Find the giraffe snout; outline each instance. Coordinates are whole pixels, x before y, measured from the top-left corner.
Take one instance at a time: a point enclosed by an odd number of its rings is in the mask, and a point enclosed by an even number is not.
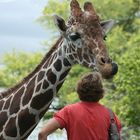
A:
[[[107,78],[112,78],[118,71],[118,66],[115,62],[111,62],[113,61],[108,57],[101,56],[100,58],[98,55],[97,60],[97,66],[99,71],[102,75],[104,78],[109,79]]]

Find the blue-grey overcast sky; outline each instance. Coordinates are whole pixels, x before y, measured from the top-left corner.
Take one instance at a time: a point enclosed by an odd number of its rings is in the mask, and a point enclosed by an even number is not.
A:
[[[18,50],[33,51],[39,50],[42,47],[41,42],[48,38],[48,32],[43,29],[40,24],[36,22],[36,19],[40,16],[42,11],[44,7],[47,3],[47,0],[0,0],[0,55],[4,54],[3,53],[11,51],[14,48]]]

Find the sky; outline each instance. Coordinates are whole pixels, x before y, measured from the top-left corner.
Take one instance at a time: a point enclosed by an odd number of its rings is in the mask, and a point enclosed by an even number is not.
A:
[[[40,44],[46,39],[49,38],[48,34],[50,33],[42,27],[41,26],[36,20],[39,16],[41,16],[43,8],[47,4],[47,0],[0,0],[0,55],[2,55],[13,50],[13,48],[16,50],[33,51],[37,51],[42,49],[44,47]]]

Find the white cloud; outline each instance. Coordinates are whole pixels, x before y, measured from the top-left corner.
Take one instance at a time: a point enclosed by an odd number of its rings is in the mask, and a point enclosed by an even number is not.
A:
[[[7,3],[17,1],[15,0],[0,0],[0,3]]]

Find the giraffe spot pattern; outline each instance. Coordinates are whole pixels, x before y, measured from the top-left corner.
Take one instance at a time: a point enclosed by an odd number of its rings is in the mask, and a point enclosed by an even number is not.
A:
[[[5,110],[9,108],[10,104],[10,103],[12,96],[10,96],[7,100],[4,106],[4,108]]]
[[[1,112],[0,115],[0,132],[3,130],[3,126],[7,120],[8,119],[7,112]],[[1,140],[1,139],[0,138],[0,140]]]
[[[58,91],[61,87],[63,83],[62,81],[61,83],[60,83],[57,85],[56,89],[57,93]]]
[[[31,127],[36,123],[35,119],[35,115],[29,113],[29,109],[27,108],[23,110],[18,114],[18,123],[20,130],[19,131],[21,136]]]
[[[77,55],[79,59],[79,61],[82,61],[83,57],[81,54],[83,54],[79,51],[81,50],[77,51],[77,54],[79,55]]]
[[[63,62],[64,66],[71,66],[71,65],[67,59],[65,58],[64,57]]]
[[[84,66],[88,66],[88,64],[85,60],[83,63]]]
[[[75,48],[71,45],[70,50],[71,48],[71,52],[75,52]]]
[[[55,74],[53,73],[51,69],[49,69],[47,73],[46,74],[46,75],[48,79],[48,81],[52,82],[51,83],[51,84],[55,84],[57,78]]]
[[[44,75],[45,75],[45,71],[40,71],[38,75],[38,79],[37,80],[38,82],[43,79]]]
[[[49,57],[47,61],[44,65],[43,67],[45,70],[48,66],[48,62],[50,59]]]
[[[59,81],[63,80],[66,76],[68,73],[70,69],[67,70],[60,75]]]
[[[7,136],[16,137],[17,135],[17,130],[16,121],[16,117],[12,117],[12,119],[11,117],[6,125],[5,129],[5,133]]]
[[[54,64],[54,69],[55,67],[56,71],[60,71],[62,68],[62,64],[61,60],[58,59]]]
[[[26,89],[23,100],[23,105],[25,105],[29,103],[30,99],[31,99],[34,92],[35,85],[36,75],[28,84],[26,88]]]
[[[4,103],[4,101],[2,100],[0,100],[0,109],[1,111]]]
[[[20,140],[27,140],[27,139],[31,132],[35,129],[36,125],[33,127],[32,125],[32,127],[29,131],[28,129],[28,134],[22,137]]]
[[[83,57],[84,57],[86,61],[90,62],[88,55],[84,53]]]
[[[69,55],[69,58],[72,60],[74,60],[74,57],[71,55]]]
[[[20,108],[20,105],[21,97],[24,91],[24,87],[23,87],[16,93],[15,94],[15,95],[12,100],[10,108],[9,112],[10,110],[10,115],[14,113],[17,113]]]
[[[43,82],[43,89],[47,89],[49,87],[49,83],[45,80]]]
[[[39,92],[41,88],[42,83],[39,83],[36,88],[35,92]]]
[[[50,103],[46,109],[42,111],[39,115],[40,120],[41,119],[49,108],[49,107],[51,103]]]
[[[39,110],[47,104],[50,102],[48,101],[51,101],[53,97],[53,91],[54,90],[50,89],[48,90],[44,93],[38,95],[34,97],[31,103],[31,107],[35,109]]]
[[[75,54],[73,55],[75,60],[79,59],[78,58],[77,54]]]

